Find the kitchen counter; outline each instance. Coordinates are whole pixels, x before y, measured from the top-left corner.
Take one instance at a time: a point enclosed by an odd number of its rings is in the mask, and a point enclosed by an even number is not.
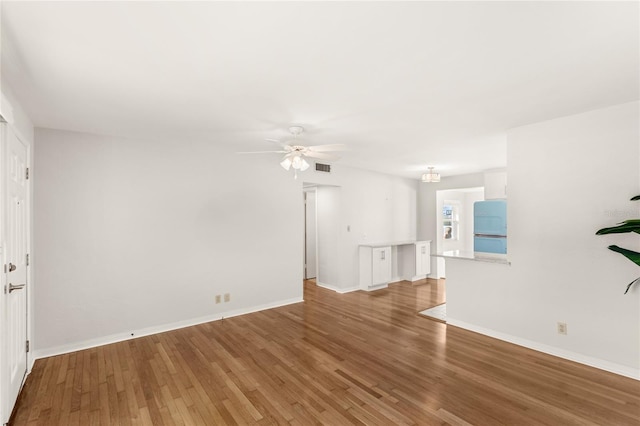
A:
[[[368,247],[372,248],[389,247],[407,245],[414,244],[420,241],[412,240],[404,240],[402,241],[396,241],[376,243],[362,243],[358,245],[361,247]]]
[[[457,259],[481,262],[494,263],[499,264],[510,265],[511,263],[505,255],[468,251],[455,250],[440,252],[432,255],[434,257],[441,257],[447,259]]]

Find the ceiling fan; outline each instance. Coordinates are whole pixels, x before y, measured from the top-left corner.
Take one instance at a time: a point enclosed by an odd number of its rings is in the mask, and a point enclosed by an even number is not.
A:
[[[293,137],[293,141],[285,142],[274,139],[265,139],[269,142],[275,143],[281,147],[281,150],[266,151],[239,152],[239,154],[252,154],[275,153],[285,154],[280,164],[287,171],[294,169],[294,179],[297,179],[297,172],[308,170],[309,164],[304,158],[311,158],[332,161],[339,159],[338,155],[331,153],[334,151],[344,151],[347,147],[342,144],[338,144],[307,146],[299,145],[297,138],[304,132],[304,128],[300,126],[290,126],[289,131]]]

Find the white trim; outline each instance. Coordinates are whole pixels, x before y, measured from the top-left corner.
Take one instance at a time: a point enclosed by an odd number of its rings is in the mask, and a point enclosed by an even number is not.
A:
[[[342,294],[343,294],[355,291],[360,290],[360,287],[356,286],[355,287],[341,288],[328,284],[322,283],[316,280],[316,285],[336,292]]]
[[[13,125],[15,122],[13,112],[13,108],[11,104],[6,97],[1,91],[0,93],[0,115],[6,123]]]
[[[315,209],[314,214],[315,239],[315,277],[307,278],[306,264],[303,272],[305,279],[318,279],[319,265],[318,241],[317,218],[317,205],[318,207],[317,198],[317,187],[303,187],[303,193],[313,192],[314,196],[314,205]],[[306,197],[304,203],[305,209],[304,216],[305,226],[309,226],[306,222]],[[305,242],[304,253],[306,257],[306,228],[305,230]]]
[[[367,287],[365,291],[369,292],[374,291],[375,291],[387,288],[389,284],[393,284],[395,282],[388,282],[390,283],[385,283]],[[398,282],[400,281],[395,281]]]
[[[2,213],[0,221],[0,235],[6,236],[6,220],[5,209],[6,197],[6,174],[5,170],[6,166],[6,148],[7,141],[8,123],[0,123],[0,213]],[[0,423],[4,424],[8,421],[13,407],[9,407],[5,401],[8,400],[9,388],[7,357],[7,345],[3,343],[0,347]],[[0,316],[0,338],[5,342],[8,329],[6,316],[3,312]],[[0,239],[0,268],[5,261],[5,241]],[[7,301],[7,295],[3,290],[0,294],[0,307],[4,311]],[[0,273],[0,288],[6,286],[7,282],[6,273]]]
[[[245,309],[239,309],[200,317],[152,327],[143,328],[133,332],[119,333],[50,348],[40,349],[33,352],[33,358],[38,359],[87,349],[95,347],[129,340],[201,324],[251,313],[284,306],[297,303],[303,302],[303,298],[293,298],[285,300],[261,305]]]
[[[391,279],[390,283],[388,284],[392,284],[404,281],[414,282],[417,281],[427,278],[427,274],[423,274],[425,275],[413,276],[397,276]]]
[[[592,357],[587,356],[582,354],[543,344],[493,330],[471,324],[448,317],[447,324],[488,336],[534,350],[586,365],[640,381],[640,369],[635,369],[631,367]]]
[[[27,290],[27,339],[30,343],[32,349],[34,342],[34,303],[35,289],[33,273],[34,273],[33,264],[34,257],[33,254],[33,222],[34,218],[33,207],[34,170],[33,163],[33,144],[28,142],[16,133],[18,139],[26,146],[27,164],[29,177],[26,183],[27,189],[26,205],[27,211],[27,246],[26,251],[29,257],[29,263],[26,267],[27,277],[26,276]],[[34,362],[32,351],[30,350],[27,354],[27,371],[25,377],[24,384]]]
[[[429,276],[426,274],[423,275],[415,276],[410,279],[409,281],[414,282],[421,280],[423,280],[427,278]]]

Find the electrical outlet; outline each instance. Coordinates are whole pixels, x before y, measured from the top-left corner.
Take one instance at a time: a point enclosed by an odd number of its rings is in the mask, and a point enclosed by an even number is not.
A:
[[[215,298],[215,303],[217,304],[221,303],[221,295],[216,295]]]
[[[563,322],[558,322],[557,325],[557,330],[558,334],[565,335],[567,335],[567,324]]]
[[[224,293],[224,302],[229,302],[230,300],[230,293],[226,293],[225,295]]]

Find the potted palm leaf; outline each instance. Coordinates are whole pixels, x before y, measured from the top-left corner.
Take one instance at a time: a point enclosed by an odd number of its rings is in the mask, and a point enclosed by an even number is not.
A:
[[[623,233],[632,233],[640,234],[640,219],[630,219],[622,222],[615,226],[611,227],[603,228],[597,231],[596,235],[614,234]],[[611,245],[607,248],[621,254],[640,267],[640,253],[635,251],[622,248],[616,245]],[[640,276],[627,285],[625,293],[626,294],[634,283],[640,282]],[[631,198],[631,201],[636,201],[640,200],[640,195]]]

